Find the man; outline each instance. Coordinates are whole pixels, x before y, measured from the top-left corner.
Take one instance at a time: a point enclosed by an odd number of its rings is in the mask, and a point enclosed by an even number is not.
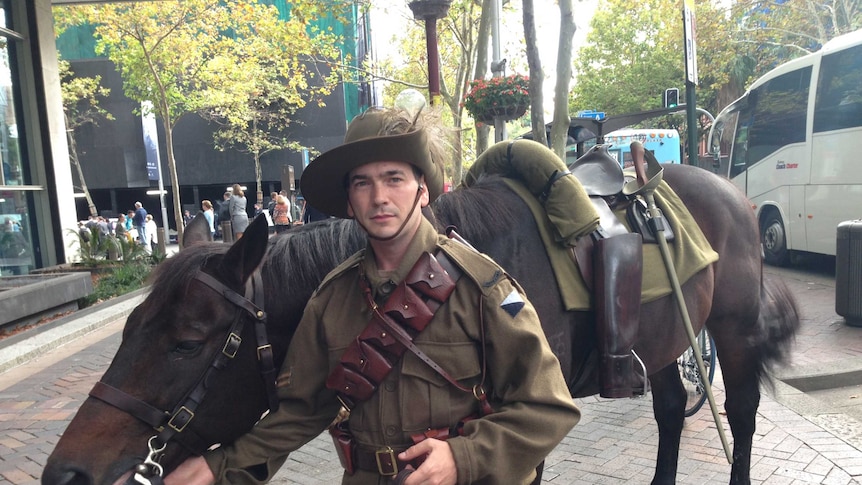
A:
[[[134,203],[135,211],[133,218],[133,223],[137,231],[140,244],[149,247],[149,239],[146,230],[146,221],[147,211],[142,206],[140,201]]]
[[[276,199],[279,194],[278,192],[271,192],[271,199],[268,203],[267,207],[268,213],[272,216],[276,203]]]
[[[216,232],[219,233],[221,232],[221,227],[220,227],[223,222],[228,222],[231,220],[230,215],[229,203],[230,203],[231,191],[226,191],[223,195],[223,200],[217,202],[217,206],[215,209],[216,220],[215,221]]]
[[[272,478],[289,453],[321,433],[335,417],[343,403],[350,408],[350,419],[339,427],[345,468],[342,484],[384,484],[396,476],[404,485],[487,483],[528,484],[537,481],[536,468],[581,416],[570,396],[557,361],[547,343],[535,311],[518,286],[493,261],[462,244],[438,234],[420,211],[443,192],[443,138],[434,136],[433,126],[397,110],[371,110],[351,121],[343,145],[321,155],[303,172],[302,191],[309,203],[334,216],[355,219],[368,235],[368,246],[333,270],[325,279],[307,305],[278,379],[280,406],[236,442],[187,461],[166,479],[166,484],[214,483],[262,483]],[[401,309],[410,274],[451,291],[431,314],[424,327],[412,337],[418,350],[406,350],[400,358],[390,356],[391,369],[378,379],[363,370],[357,372],[380,385],[366,396],[358,395],[350,384],[348,350],[361,347],[364,356],[374,356],[376,333],[366,334],[390,307]],[[451,271],[423,272],[432,260],[450,265]],[[420,358],[420,351],[444,369],[441,373]],[[415,303],[417,315],[425,303]],[[487,401],[493,412],[482,406]]]

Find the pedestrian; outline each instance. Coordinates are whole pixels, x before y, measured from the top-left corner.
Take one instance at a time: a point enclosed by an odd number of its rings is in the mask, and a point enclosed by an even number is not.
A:
[[[134,203],[135,210],[133,218],[133,224],[138,233],[138,240],[141,245],[148,246],[149,239],[146,231],[147,211],[142,206],[140,201]]]
[[[204,216],[208,223],[211,235],[214,239],[215,235],[215,228],[214,221],[215,223],[214,214],[214,209],[210,200],[204,199],[201,203],[202,208]]]
[[[273,217],[273,214],[275,206],[277,202],[277,196],[280,194],[276,192],[271,192],[271,199],[268,203],[267,205],[267,209],[271,217]]]
[[[191,223],[192,217],[192,215],[191,215],[189,210],[185,209],[183,213],[183,227],[187,226],[190,221]]]
[[[307,167],[302,177],[303,194],[309,203],[336,217],[355,219],[367,234],[369,245],[330,273],[308,302],[281,369],[278,410],[261,419],[251,431],[234,442],[187,461],[165,479],[167,485],[195,483],[262,483],[271,479],[289,454],[325,430],[344,404],[350,411],[350,418],[331,429],[345,467],[342,484],[389,484],[396,474],[403,484],[538,483],[536,468],[581,416],[570,396],[557,359],[551,351],[535,312],[518,285],[489,258],[437,233],[421,211],[442,192],[445,153],[439,125],[397,110],[370,110],[350,123],[344,144],[321,155]],[[402,310],[409,293],[414,318],[399,324],[386,315]],[[436,301],[433,311],[418,294]],[[434,370],[430,360],[445,371]],[[452,268],[445,273],[437,264]]]
[[[157,227],[152,215],[147,213],[146,218],[145,228],[145,235],[146,239],[145,248],[148,252],[152,252],[155,247],[157,247]]]
[[[123,213],[118,215],[118,220],[115,226],[115,235],[117,239],[125,243],[130,243],[131,241],[130,235],[127,228],[126,221],[126,217]]]
[[[277,194],[276,199],[276,203],[274,206],[272,218],[276,234],[282,233],[290,228],[291,220],[289,212],[290,212],[290,208],[284,196]]]
[[[230,196],[228,205],[234,240],[241,238],[249,223],[249,219],[246,208],[247,204],[247,200],[241,187],[238,183],[232,186],[232,193]]]
[[[219,207],[215,208],[216,212],[216,216],[215,225],[217,229],[217,234],[220,230],[221,222],[230,222],[230,212],[229,205],[231,194],[230,190],[223,193],[223,200],[217,203]]]

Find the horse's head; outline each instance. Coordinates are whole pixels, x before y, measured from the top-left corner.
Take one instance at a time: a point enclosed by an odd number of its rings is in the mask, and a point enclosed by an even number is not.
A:
[[[134,473],[152,474],[158,466],[142,466],[151,448],[166,445],[159,462],[166,473],[191,454],[201,453],[211,444],[231,441],[251,427],[268,405],[268,394],[258,363],[258,356],[267,352],[256,333],[256,298],[246,291],[267,251],[268,228],[264,218],[258,218],[248,228],[243,237],[225,251],[222,244],[191,244],[209,237],[209,227],[196,225],[185,232],[185,250],[163,262],[156,271],[149,296],[128,318],[120,347],[111,365],[69,425],[49,459],[42,477],[43,484],[109,484],[125,481]],[[274,384],[273,373],[267,379]]]

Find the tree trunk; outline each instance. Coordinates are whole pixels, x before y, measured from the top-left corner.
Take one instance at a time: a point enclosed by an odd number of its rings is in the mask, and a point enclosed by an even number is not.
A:
[[[173,147],[172,128],[170,120],[164,119],[163,123],[165,132],[165,139],[167,155],[168,167],[170,173],[172,192],[172,197],[175,222],[177,229],[177,240],[181,243],[183,236],[183,224],[181,203],[180,196],[180,190]],[[169,239],[169,226],[168,221],[163,221],[163,225],[165,237]],[[165,105],[163,112],[167,113],[169,111]]]
[[[576,28],[573,18],[572,0],[559,0],[560,16],[560,29],[557,64],[557,76],[555,88],[553,125],[551,132],[551,148],[565,163],[565,150],[568,134],[570,119],[568,111],[568,99],[569,87],[572,74],[572,64],[571,57],[573,38]]]
[[[491,19],[490,12],[492,8],[491,2],[494,0],[483,0],[480,20],[480,24],[476,44],[477,48],[475,69],[473,79],[483,79],[487,73],[488,69],[488,54],[490,35],[490,23]],[[487,149],[489,144],[490,126],[483,124],[476,124],[476,155],[477,157]]]
[[[98,214],[97,209],[86,184],[84,176],[78,155],[76,141],[74,137],[73,130],[69,129],[66,130],[69,147],[70,162],[75,166],[81,187],[87,201],[89,214],[95,218]],[[66,120],[66,126],[70,125],[68,118]]]
[[[537,142],[547,145],[544,117],[543,98],[542,88],[544,77],[537,41],[533,0],[523,0],[522,6],[523,12],[523,20],[527,59],[529,67],[529,92],[531,107],[531,122],[533,138]]]

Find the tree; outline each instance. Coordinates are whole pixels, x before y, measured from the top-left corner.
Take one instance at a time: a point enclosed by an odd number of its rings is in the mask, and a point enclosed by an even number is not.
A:
[[[572,4],[571,0],[559,0],[560,16],[560,28],[557,67],[557,77],[555,87],[554,116],[551,134],[551,147],[561,160],[565,161],[565,148],[568,137],[568,129],[570,121],[568,109],[568,94],[572,71],[571,59],[572,41],[575,31]]]
[[[779,64],[817,50],[832,38],[862,28],[862,4],[854,0],[810,0],[758,1],[748,0],[734,3],[733,16],[738,26],[733,36],[733,41],[737,48],[736,66],[745,66],[737,73],[742,76],[741,84],[754,77],[758,77]]]
[[[466,154],[472,154],[472,150],[465,150],[462,142],[463,124],[463,108],[461,104],[476,64],[477,46],[477,38],[482,10],[481,5],[471,0],[455,0],[450,7],[447,16],[438,20],[438,47],[441,60],[440,65],[440,83],[442,104],[449,116],[444,117],[447,123],[451,123],[456,136],[453,146],[454,150],[453,166],[446,168],[450,180],[460,180],[463,169],[463,160]],[[390,101],[405,87],[427,87],[428,80],[427,59],[424,24],[408,21],[409,29],[399,41],[402,46],[401,54],[406,60],[396,65],[391,59],[383,61],[377,65],[375,71],[384,78],[393,81],[386,87],[385,95]]]
[[[608,0],[593,18],[586,45],[578,53],[576,65],[578,83],[574,88],[570,106],[574,109],[599,109],[613,115],[617,115],[661,108],[661,95],[667,87],[685,87],[682,14],[679,2],[668,0]],[[698,71],[699,83],[696,89],[697,107],[716,113],[723,105],[718,105],[719,99],[734,99],[739,96],[729,76],[735,53],[726,45],[734,27],[725,9],[707,2],[698,2],[696,6]],[[684,133],[689,129],[682,114],[647,121],[648,126],[675,128]],[[708,129],[708,120],[700,116],[698,126],[694,127],[702,137]]]
[[[181,241],[183,229],[179,184],[173,147],[173,129],[183,116],[197,112],[201,107],[213,104],[214,99],[203,99],[218,92],[231,96],[226,90],[210,89],[217,81],[240,86],[235,77],[258,72],[243,69],[250,60],[241,56],[250,54],[242,49],[242,37],[227,35],[248,32],[249,25],[243,23],[258,13],[256,0],[240,0],[229,2],[218,0],[165,0],[157,2],[111,3],[94,6],[73,7],[90,23],[96,25],[97,53],[104,54],[116,65],[122,76],[126,96],[137,102],[150,101],[164,128],[167,165],[171,180],[175,224]],[[306,0],[291,3],[291,17],[302,24],[319,13],[318,1]],[[274,34],[262,36],[269,40],[282,42],[285,47],[291,39]],[[287,87],[301,92],[302,82],[297,79]],[[249,94],[248,89],[237,93],[241,99]],[[283,72],[286,78],[292,79],[290,72]]]
[[[323,106],[322,98],[330,94],[337,83],[339,71],[334,68],[323,74],[317,67],[339,57],[338,37],[330,33],[310,29],[300,16],[295,15],[288,21],[279,20],[277,8],[251,3],[241,13],[244,17],[235,23],[233,46],[227,57],[208,63],[205,74],[206,93],[197,99],[204,104],[197,109],[203,117],[218,124],[220,128],[214,134],[216,147],[223,150],[231,147],[252,155],[254,161],[258,204],[263,200],[261,156],[274,150],[287,149],[298,151],[305,147],[289,139],[288,127],[295,122],[293,114],[313,99]]]
[[[476,126],[476,144],[472,146],[471,131],[464,127],[464,110],[462,103],[472,79],[481,79],[487,74],[489,61],[488,54],[490,35],[490,10],[491,0],[476,1],[472,0],[454,0],[446,17],[438,21],[438,42],[440,54],[441,94],[448,116],[443,119],[452,124],[457,135],[455,146],[456,151],[452,167],[447,169],[451,179],[457,181],[461,179],[465,160],[472,159],[487,148],[489,127],[480,124]],[[412,22],[410,29],[400,38],[392,42],[402,46],[400,55],[407,60],[397,65],[391,60],[384,60],[375,67],[374,71],[377,77],[391,81],[385,92],[388,99],[392,99],[404,87],[426,87],[428,81],[424,31],[420,23]],[[510,7],[504,10],[504,20],[509,20],[515,11]]]
[[[576,110],[597,109],[612,114],[622,114],[660,107],[660,94],[665,88],[681,84],[684,79],[682,48],[682,21],[678,2],[671,0],[607,0],[592,19],[590,32],[587,37],[587,44],[580,49],[575,64],[578,80],[573,91],[572,108]]]
[[[100,120],[113,120],[113,115],[99,105],[99,99],[110,95],[110,89],[101,86],[101,76],[89,77],[75,77],[67,61],[61,60],[58,63],[61,82],[61,88],[70,160],[76,170],[81,188],[86,198],[90,215],[94,217],[98,215],[97,209],[89,192],[81,165],[75,135],[76,130],[86,125],[97,125]]]

